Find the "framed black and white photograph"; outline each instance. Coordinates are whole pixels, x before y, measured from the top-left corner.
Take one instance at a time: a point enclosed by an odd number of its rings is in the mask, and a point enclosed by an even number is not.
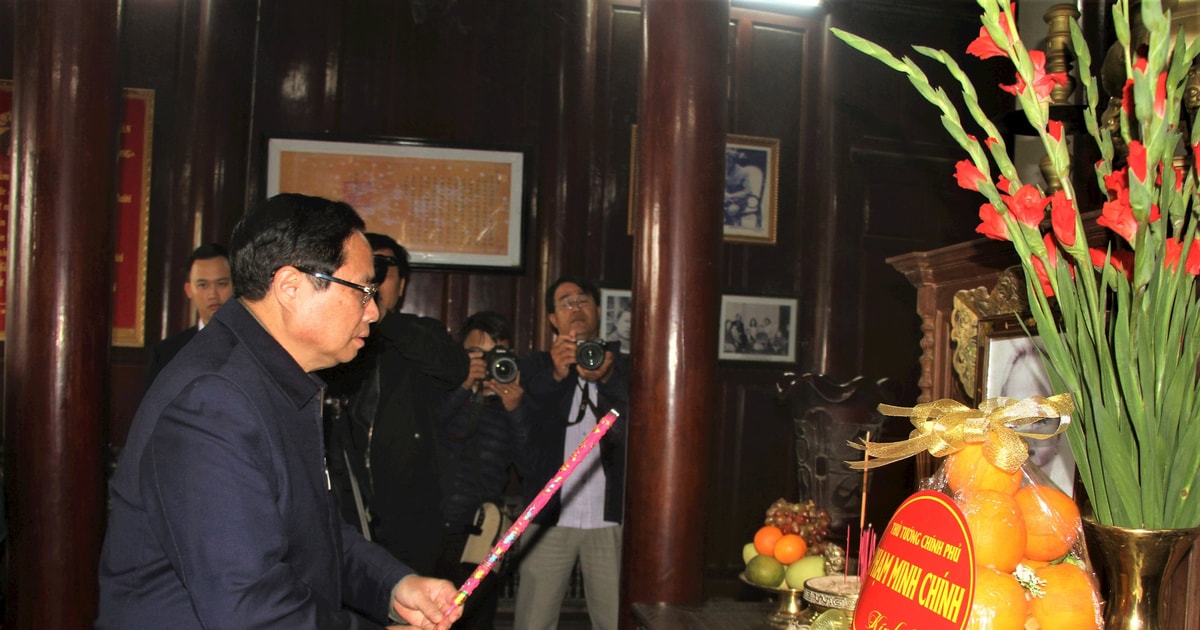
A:
[[[722,332],[718,358],[722,360],[775,362],[791,363],[796,361],[796,327],[798,304],[797,298],[736,295],[723,295],[721,305]]]
[[[1036,324],[1032,318],[1025,318],[1024,325],[1014,314],[980,318],[978,325],[978,340],[976,390],[979,394],[978,400],[1002,397],[1021,399],[1033,396],[1052,396],[1054,392],[1044,363],[1040,338],[1036,333]],[[1065,433],[1043,440],[1029,439],[1030,461],[1038,466],[1054,484],[1069,495],[1073,495],[1075,471],[1075,464]],[[1021,432],[1050,434],[1058,427],[1058,419],[1047,419],[1022,428]]]
[[[631,353],[631,336],[633,316],[631,290],[601,289],[600,330],[606,342],[620,342],[620,353],[627,354]]]
[[[300,137],[278,137],[268,139],[266,191],[267,197],[282,192],[302,193],[343,201],[354,207],[366,222],[367,230],[392,236],[408,250],[413,267],[444,268],[466,267],[493,270],[521,270],[524,209],[526,205],[526,153],[518,148],[476,147],[409,139],[381,138],[351,139]]]
[[[725,241],[755,244],[775,244],[777,239],[779,139],[727,133],[725,157],[726,168],[723,219],[724,223],[723,236]],[[633,216],[637,201],[636,187],[638,168],[637,143],[637,125],[633,125],[631,133],[628,233],[633,232]]]

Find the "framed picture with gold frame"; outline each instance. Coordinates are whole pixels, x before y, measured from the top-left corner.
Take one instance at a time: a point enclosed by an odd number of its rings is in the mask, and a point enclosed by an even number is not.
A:
[[[777,240],[779,148],[779,139],[727,133],[725,157],[725,189],[723,206],[724,238],[725,242],[774,245]],[[637,125],[633,125],[631,133],[631,170],[629,188],[628,232],[632,234],[633,216],[637,202],[636,185],[638,173],[637,138]]]

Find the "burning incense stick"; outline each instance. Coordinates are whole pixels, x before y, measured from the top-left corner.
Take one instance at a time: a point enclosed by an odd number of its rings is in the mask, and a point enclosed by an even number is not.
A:
[[[619,416],[617,411],[611,410],[599,421],[596,426],[563,464],[556,475],[551,478],[495,546],[489,555],[471,574],[461,587],[447,613],[462,605],[528,526],[549,500],[562,486],[565,480],[570,477],[581,462],[607,432]]]

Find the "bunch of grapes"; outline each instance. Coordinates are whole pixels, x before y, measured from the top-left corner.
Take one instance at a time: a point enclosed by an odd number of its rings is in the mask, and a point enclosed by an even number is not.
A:
[[[777,526],[784,534],[797,534],[804,538],[811,553],[821,553],[825,545],[831,523],[831,517],[827,509],[818,506],[811,500],[801,503],[791,503],[780,497],[767,509],[764,524]]]

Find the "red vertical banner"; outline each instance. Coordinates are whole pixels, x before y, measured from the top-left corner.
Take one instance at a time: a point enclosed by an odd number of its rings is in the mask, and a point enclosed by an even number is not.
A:
[[[142,89],[125,89],[120,138],[117,229],[114,264],[114,294],[112,338],[114,345],[138,347],[144,345],[148,227],[153,135],[154,91]],[[0,340],[4,340],[6,310],[5,295],[7,287],[11,180],[13,165],[11,140],[13,88],[12,81],[0,81],[0,143],[4,149],[0,157],[0,275]]]

